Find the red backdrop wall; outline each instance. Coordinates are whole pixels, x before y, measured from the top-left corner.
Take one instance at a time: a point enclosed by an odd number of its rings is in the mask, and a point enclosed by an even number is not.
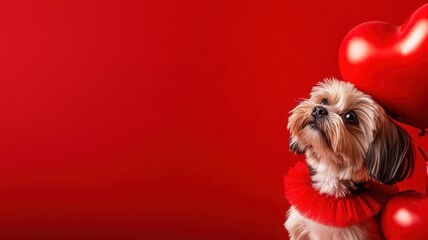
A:
[[[288,152],[288,134],[285,127],[289,110],[296,104],[295,99],[307,96],[311,86],[324,77],[340,77],[337,61],[338,50],[341,39],[353,26],[368,20],[380,20],[400,24],[425,1],[299,1],[200,1],[194,0],[172,1],[44,1],[1,2],[0,10],[0,239],[286,239],[287,235],[282,226],[288,206],[283,197],[283,175],[291,164],[301,158]],[[426,136],[423,144],[428,147]]]

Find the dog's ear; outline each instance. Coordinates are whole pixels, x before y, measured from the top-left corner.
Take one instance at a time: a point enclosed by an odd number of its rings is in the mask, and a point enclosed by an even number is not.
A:
[[[383,183],[388,185],[392,185],[409,177],[412,175],[414,170],[415,152],[411,137],[406,132],[387,117],[386,117],[380,127],[380,129],[374,141],[370,146],[366,155],[365,164],[367,171],[370,176]]]
[[[296,153],[297,154],[301,154],[305,153],[305,149],[302,149],[295,138],[294,137],[290,137],[289,140],[289,145],[290,151],[292,151]]]

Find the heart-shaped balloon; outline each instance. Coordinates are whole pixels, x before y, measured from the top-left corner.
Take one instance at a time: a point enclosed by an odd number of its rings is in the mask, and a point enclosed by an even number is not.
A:
[[[342,75],[345,80],[353,83],[361,90],[370,95],[385,108],[392,117],[402,122],[421,129],[428,127],[428,3],[413,13],[401,27],[382,22],[366,22],[355,27],[346,35],[341,44],[339,54],[339,64]]]
[[[423,240],[428,239],[428,196],[421,196],[401,194],[392,198],[387,204],[382,214],[381,221],[382,229],[385,239],[402,239]]]
[[[406,239],[423,240],[428,239],[428,195],[402,193],[395,196],[389,200],[382,213],[381,220],[381,225],[384,236],[387,239]],[[428,162],[425,162],[423,166],[428,175]],[[427,180],[427,189],[428,191],[428,177]]]

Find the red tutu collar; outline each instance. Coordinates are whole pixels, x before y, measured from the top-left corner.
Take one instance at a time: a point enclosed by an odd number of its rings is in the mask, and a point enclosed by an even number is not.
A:
[[[284,180],[286,198],[302,215],[316,222],[335,227],[346,227],[355,224],[361,223],[377,215],[383,208],[389,199],[396,193],[407,190],[413,190],[419,192],[425,192],[426,186],[426,167],[425,162],[421,157],[417,157],[418,161],[416,163],[414,177],[392,187],[374,182],[369,182],[367,187],[360,191],[351,194],[345,197],[335,197],[320,193],[312,187],[310,176],[310,172],[306,163],[299,162],[294,167],[290,169]]]

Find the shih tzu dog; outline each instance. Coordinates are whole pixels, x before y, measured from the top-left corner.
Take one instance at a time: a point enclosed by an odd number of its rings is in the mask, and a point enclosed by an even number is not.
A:
[[[355,88],[353,84],[333,79],[327,79],[312,88],[309,99],[302,100],[291,112],[287,126],[291,134],[290,141],[290,149],[295,152],[305,154],[311,187],[320,194],[335,199],[345,198],[365,189],[365,183],[374,182],[380,185],[392,185],[405,179],[413,174],[414,164],[414,151],[412,141],[408,134],[392,121],[381,106],[376,103],[372,98]],[[341,227],[327,225],[310,218],[307,213],[301,211],[293,203],[287,213],[287,219],[284,225],[288,231],[291,239],[381,239],[379,220],[375,217],[363,222]]]

